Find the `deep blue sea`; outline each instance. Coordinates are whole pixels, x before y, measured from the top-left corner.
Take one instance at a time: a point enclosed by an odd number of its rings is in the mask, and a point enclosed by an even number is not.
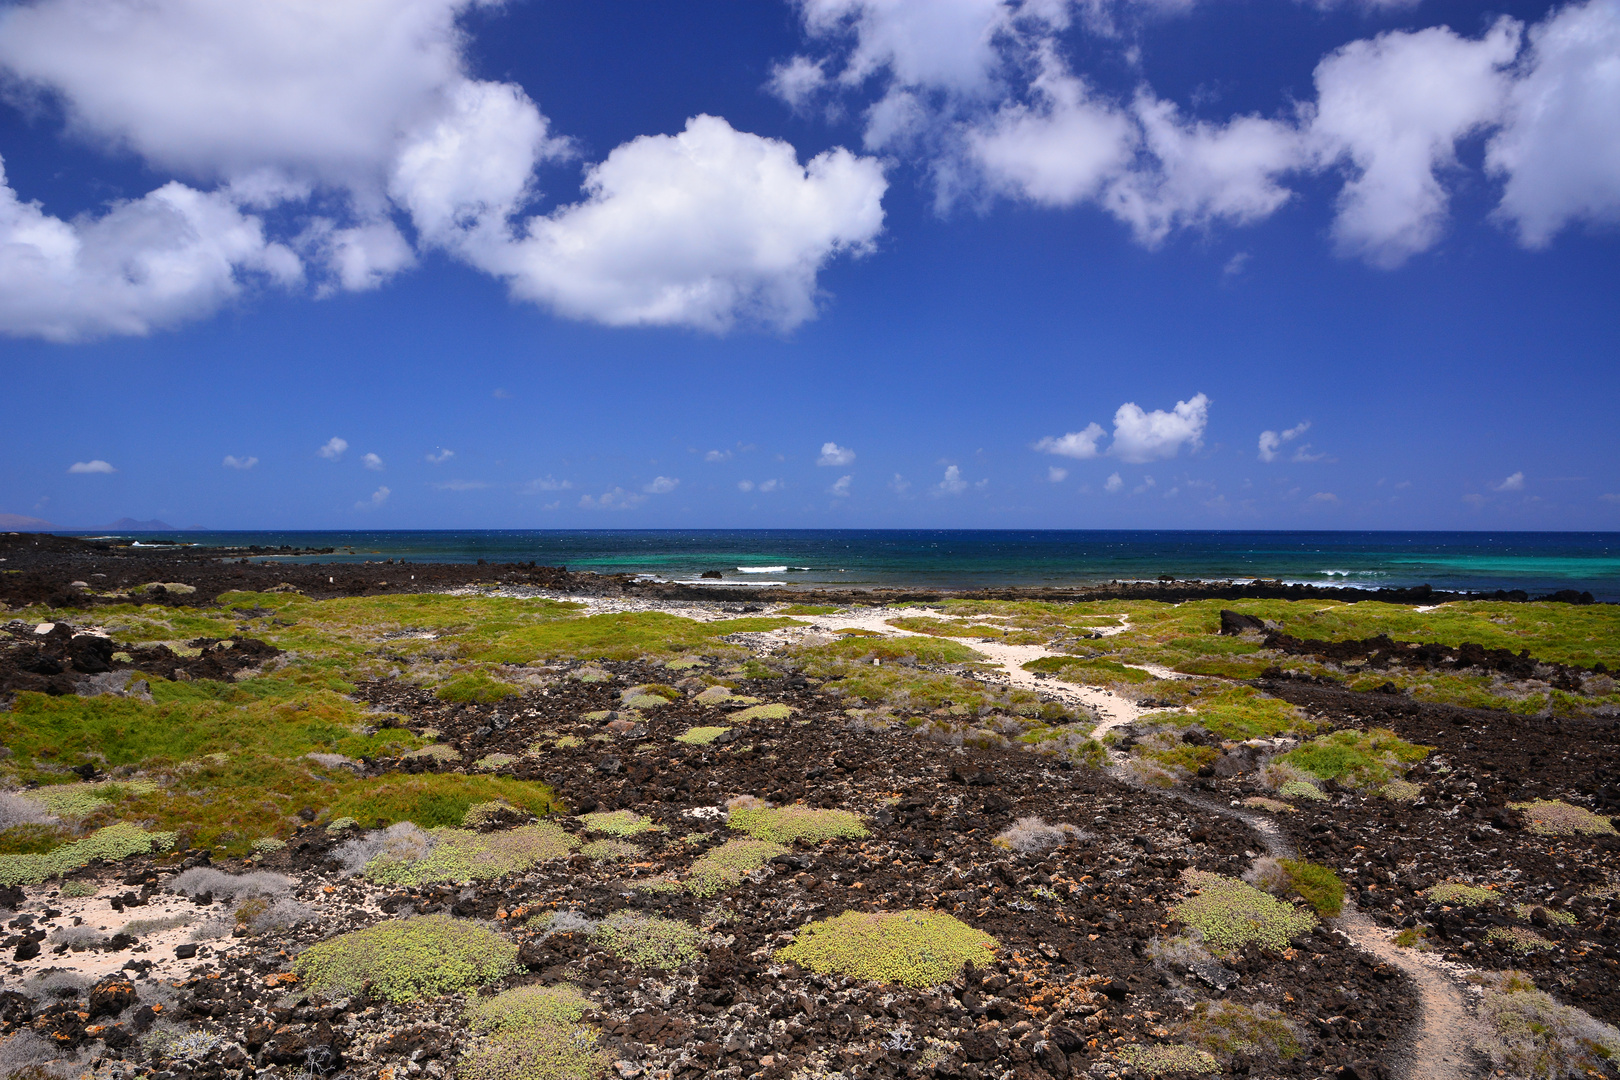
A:
[[[390,559],[424,562],[535,562],[581,570],[644,574],[671,581],[695,580],[703,571],[721,570],[724,581],[796,585],[953,587],[1054,586],[1160,577],[1211,580],[1263,577],[1295,582],[1375,588],[1429,584],[1438,589],[1489,592],[1504,588],[1543,593],[1566,589],[1590,591],[1599,599],[1620,601],[1620,533],[865,530],[603,530],[451,531],[124,533],[143,544],[248,545],[336,548],[336,553],[298,561],[360,561]]]

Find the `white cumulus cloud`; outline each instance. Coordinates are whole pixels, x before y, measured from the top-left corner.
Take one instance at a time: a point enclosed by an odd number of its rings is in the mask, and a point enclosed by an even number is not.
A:
[[[838,478],[828,489],[828,493],[836,497],[844,497],[849,496],[853,478],[851,475],[845,475]]]
[[[250,470],[258,464],[259,459],[255,456],[238,457],[234,455],[226,455],[222,463],[224,467],[240,470]]]
[[[1608,224],[1620,220],[1620,55],[1620,0],[1590,0],[1561,8],[1529,32],[1530,45],[1522,64],[1523,73],[1509,91],[1503,126],[1487,146],[1487,166],[1506,180],[1498,214],[1515,225],[1522,242],[1531,247],[1544,246],[1566,223],[1583,220]]]
[[[1114,472],[1109,476],[1105,482],[1104,487],[1107,492],[1111,494],[1116,493],[1122,489],[1124,485],[1123,479],[1118,472]]]
[[[732,455],[731,451],[711,450],[704,454],[704,461],[710,463],[716,463],[723,462],[730,459]]]
[[[817,462],[818,466],[827,466],[838,467],[850,465],[856,460],[856,454],[852,449],[840,446],[834,442],[830,441],[823,444]]]
[[[1061,483],[1068,477],[1068,470],[1057,466],[1052,466],[1048,468],[1048,478],[1051,483]]]
[[[435,452],[431,452],[425,456],[425,460],[432,464],[443,464],[455,456],[455,451],[448,449],[440,448]]]
[[[573,489],[573,484],[567,480],[557,480],[549,474],[543,478],[539,478],[518,487],[519,494],[530,495],[554,492]]]
[[[94,459],[86,462],[75,462],[66,470],[71,474],[109,474],[117,472],[116,468],[106,461],[99,459]]]
[[[334,436],[316,452],[324,459],[335,461],[340,460],[349,447],[349,443],[343,438]]]
[[[967,490],[970,485],[962,476],[958,465],[949,465],[945,470],[941,482],[935,486],[935,493],[942,495],[958,495]]]
[[[1099,455],[1098,443],[1106,434],[1105,429],[1093,421],[1080,431],[1056,437],[1048,436],[1039,440],[1033,447],[1038,451],[1078,459],[1090,459]]]
[[[1258,442],[1258,455],[1260,460],[1268,463],[1275,460],[1283,444],[1290,442],[1306,432],[1311,426],[1310,421],[1304,421],[1292,428],[1281,431],[1267,430],[1260,434]]]
[[[1175,457],[1183,446],[1195,449],[1200,445],[1208,417],[1209,399],[1203,392],[1186,401],[1178,401],[1172,410],[1145,411],[1134,403],[1124,403],[1116,412],[1114,420],[1114,438],[1108,453],[1128,463],[1141,463]]]
[[[1525,484],[1525,474],[1521,471],[1517,471],[1497,483],[1492,485],[1492,489],[1499,492],[1515,492],[1524,490]]]
[[[642,136],[618,147],[585,176],[587,199],[522,223],[512,236],[485,229],[462,233],[453,247],[474,264],[507,280],[514,296],[543,303],[563,315],[615,325],[675,325],[722,333],[740,321],[787,330],[814,316],[817,272],[834,255],[867,253],[882,227],[885,181],[880,163],[840,148],[826,151],[802,166],[791,144],[735,130],[724,119],[700,114],[675,136]]]
[[[679,479],[659,475],[642,489],[649,494],[661,495],[673,492],[680,483]]]
[[[382,471],[386,468],[383,459],[375,453],[366,453],[362,458],[362,463],[366,469],[374,471]]]

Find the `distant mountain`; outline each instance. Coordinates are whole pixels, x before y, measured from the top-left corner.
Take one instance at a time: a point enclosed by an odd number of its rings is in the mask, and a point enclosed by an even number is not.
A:
[[[22,515],[10,514],[0,514],[0,530],[15,531],[44,531],[58,529],[57,525],[42,519]]]
[[[118,520],[104,527],[109,530],[128,531],[178,531],[175,527],[160,520],[155,519],[143,521],[126,517]]]

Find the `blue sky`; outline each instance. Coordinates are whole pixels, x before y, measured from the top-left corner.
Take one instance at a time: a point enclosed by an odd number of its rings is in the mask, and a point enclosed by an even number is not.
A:
[[[217,5],[198,0],[40,0],[1,9],[0,367],[7,391],[0,512],[89,527],[128,515],[217,528],[724,527],[1620,528],[1620,376],[1620,0],[1480,6],[1436,0],[828,0],[688,5],[406,0]]]

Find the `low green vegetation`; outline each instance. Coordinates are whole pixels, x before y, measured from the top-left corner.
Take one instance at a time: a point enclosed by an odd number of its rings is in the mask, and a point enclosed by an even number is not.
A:
[[[1299,1031],[1274,1009],[1262,1004],[1247,1005],[1227,999],[1214,1002],[1200,1001],[1193,1006],[1187,1018],[1177,1027],[1176,1034],[1198,1048],[1214,1055],[1224,1063],[1242,1056],[1248,1058],[1260,1057],[1287,1060],[1297,1057],[1303,1050]]]
[[[592,1004],[577,987],[565,983],[552,986],[526,985],[487,997],[477,997],[471,1000],[462,1016],[463,1023],[472,1030],[484,1034],[495,1034],[525,1029],[546,1023],[571,1023],[578,1020]]]
[[[1479,1011],[1489,1030],[1479,1046],[1501,1074],[1533,1080],[1550,1080],[1607,1075],[1620,1057],[1620,1031],[1579,1009],[1558,1003],[1548,994],[1537,989],[1531,977],[1518,971],[1479,973],[1472,980],[1484,985]]]
[[[587,830],[622,838],[638,835],[650,831],[662,831],[661,827],[648,818],[628,810],[592,812],[582,815],[580,819]]]
[[[826,605],[793,604],[780,609],[775,614],[785,616],[820,616],[836,614],[845,609],[836,606]]]
[[[453,828],[438,828],[430,831],[432,850],[418,858],[400,857],[383,852],[365,865],[367,879],[383,884],[417,885],[491,880],[528,869],[540,862],[569,856],[576,844],[574,838],[549,821],[500,832],[485,833]]]
[[[869,834],[858,815],[846,811],[817,809],[798,805],[777,808],[759,804],[732,807],[729,814],[729,826],[759,840],[788,845],[801,840],[817,844],[835,838],[863,838]]]
[[[494,679],[482,672],[454,677],[439,685],[435,690],[435,695],[442,700],[449,702],[491,704],[519,696],[521,692],[520,688]]]
[[[1560,800],[1536,800],[1510,804],[1512,808],[1520,811],[1526,819],[1528,830],[1541,835],[1616,835],[1616,830],[1610,819]]]
[[[1466,907],[1478,907],[1502,903],[1501,894],[1491,889],[1462,882],[1448,881],[1431,887],[1422,893],[1430,902],[1444,905]]]
[[[1426,757],[1432,748],[1407,742],[1388,730],[1375,728],[1365,732],[1347,729],[1320,736],[1282,756],[1279,760],[1322,780],[1334,780],[1351,787],[1376,789],[1400,777],[1410,765]]]
[[[779,703],[770,703],[751,706],[728,714],[726,718],[733,723],[745,723],[757,720],[783,720],[789,718],[793,710],[789,706]]]
[[[548,987],[523,986],[486,998],[474,999],[462,1017],[465,1024],[481,1036],[457,1064],[457,1076],[472,1080],[595,1080],[605,1069],[613,1056],[597,1046],[596,1032],[580,1020],[592,1004],[578,989],[566,983]]]
[[[1342,913],[1345,890],[1344,883],[1337,873],[1329,867],[1301,860],[1289,859],[1279,859],[1278,863],[1291,890],[1302,898],[1324,917],[1336,917]]]
[[[675,741],[688,745],[701,746],[710,744],[732,729],[727,727],[711,726],[699,726],[690,728],[682,734],[675,737]]]
[[[739,883],[746,876],[764,867],[777,855],[784,854],[790,849],[780,844],[751,838],[740,838],[730,840],[699,857],[690,867],[685,887],[696,896],[709,897]]]
[[[1220,1072],[1220,1065],[1215,1057],[1206,1051],[1187,1044],[1163,1044],[1153,1045],[1131,1044],[1118,1050],[1120,1059],[1145,1075],[1156,1076],[1171,1074],[1206,1074]]]
[[[1200,934],[1206,946],[1218,951],[1236,949],[1248,944],[1279,951],[1287,947],[1291,939],[1312,930],[1317,924],[1315,916],[1267,894],[1241,881],[1202,871],[1185,871],[1184,876],[1188,886],[1198,892],[1170,909],[1172,915]]]
[[[996,939],[940,911],[911,910],[891,913],[847,911],[836,917],[812,923],[799,930],[794,942],[777,952],[777,958],[821,974],[840,974],[858,979],[917,987],[935,986],[954,978],[968,961],[980,966],[995,957]]]
[[[593,941],[613,954],[634,964],[670,971],[697,959],[703,935],[697,928],[686,923],[629,910],[621,910],[610,915],[601,922],[592,936]]]
[[[430,997],[468,991],[503,978],[517,969],[517,947],[481,924],[437,914],[415,918],[387,920],[357,931],[338,936],[308,948],[294,961],[294,971],[308,991],[334,999],[366,990],[397,1004]]]
[[[50,878],[62,876],[87,865],[94,860],[118,861],[129,855],[168,850],[174,846],[174,833],[149,833],[132,824],[118,823],[97,830],[85,838],[57,847],[45,853],[0,855],[0,885],[38,884]]]

